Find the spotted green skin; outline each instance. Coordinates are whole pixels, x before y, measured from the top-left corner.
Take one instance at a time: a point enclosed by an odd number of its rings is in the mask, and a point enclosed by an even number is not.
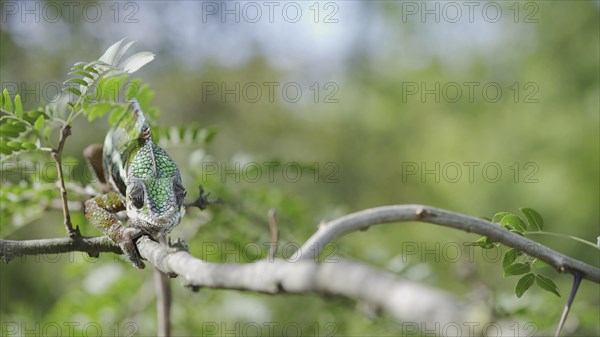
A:
[[[185,210],[183,205],[186,194],[177,165],[167,153],[152,141],[150,129],[140,108],[136,101],[132,101],[128,111],[115,127],[108,132],[103,148],[103,176],[107,178],[114,191],[88,200],[85,204],[85,213],[87,220],[118,244],[136,268],[145,268],[133,242],[141,235],[147,234],[160,241],[165,242],[165,236],[180,222]],[[128,226],[124,225],[115,214],[123,210],[127,212]]]

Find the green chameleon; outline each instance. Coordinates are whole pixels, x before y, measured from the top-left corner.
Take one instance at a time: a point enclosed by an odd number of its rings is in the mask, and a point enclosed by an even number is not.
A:
[[[90,199],[85,202],[85,215],[88,221],[118,244],[127,258],[136,267],[142,269],[144,265],[135,245],[135,240],[141,236],[146,234],[162,243],[166,243],[166,236],[181,220],[185,212],[184,202],[186,191],[182,184],[178,167],[171,157],[161,148],[152,141],[150,129],[137,101],[132,100],[127,112],[107,135],[103,146],[96,144],[89,146],[84,152],[100,182],[104,184],[107,193]],[[116,214],[121,211],[126,211],[128,226],[124,225]]]

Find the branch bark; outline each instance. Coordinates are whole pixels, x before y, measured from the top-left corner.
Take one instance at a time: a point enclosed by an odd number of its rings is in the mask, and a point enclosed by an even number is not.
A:
[[[519,250],[531,256],[539,259],[547,263],[561,273],[567,272],[572,274],[581,273],[582,277],[596,283],[600,283],[600,269],[594,267],[553,250],[536,242],[514,233],[485,220],[424,205],[394,205],[374,208],[361,211],[344,216],[319,226],[318,231],[302,245],[297,254],[304,259],[312,259],[320,253],[329,242],[354,231],[365,230],[372,226],[385,223],[418,221],[430,223],[487,236],[494,241]]]
[[[78,251],[87,253],[93,257],[97,257],[102,252],[106,252],[122,254],[121,249],[111,240],[105,235],[100,237],[71,237],[47,239],[31,240],[22,241],[4,240],[0,239],[0,257],[7,263],[15,257],[27,255],[33,255],[54,254]]]
[[[288,261],[280,259],[259,261],[247,264],[223,263],[212,263],[199,260],[185,251],[169,253],[166,248],[144,236],[137,241],[139,253],[165,274],[181,276],[187,286],[197,289],[201,287],[250,291],[271,294],[289,293],[294,294],[304,294],[309,293],[344,296],[363,300],[387,311],[398,320],[410,322],[423,322],[429,324],[441,324],[471,321],[467,305],[454,296],[444,291],[409,281],[401,280],[393,274],[370,266],[336,257],[336,261],[328,263],[317,263],[307,260]]]

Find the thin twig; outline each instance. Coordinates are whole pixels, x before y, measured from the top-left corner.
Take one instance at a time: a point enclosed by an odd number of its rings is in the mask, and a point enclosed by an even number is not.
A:
[[[64,221],[64,225],[66,229],[67,235],[72,238],[75,237],[80,236],[79,228],[73,228],[71,221],[68,204],[67,191],[65,185],[63,172],[62,167],[62,153],[66,139],[71,133],[71,126],[68,124],[64,124],[61,130],[58,147],[52,151],[52,156],[56,163],[57,171],[60,187],[62,204]]]
[[[159,269],[155,268],[154,271],[155,290],[156,294],[157,316],[157,329],[158,333],[157,336],[162,337],[170,337],[170,313],[172,296],[171,291],[170,278],[166,275],[162,273]]]
[[[279,233],[277,224],[276,219],[276,212],[273,208],[268,211],[268,218],[269,226],[270,230],[271,240],[269,248],[269,261],[272,261],[275,257],[278,245],[279,237]]]

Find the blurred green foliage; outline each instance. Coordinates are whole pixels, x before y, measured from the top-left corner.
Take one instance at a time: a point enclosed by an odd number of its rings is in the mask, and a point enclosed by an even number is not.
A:
[[[179,165],[190,199],[197,197],[196,185],[227,201],[202,213],[193,209],[172,234],[185,238],[193,255],[212,261],[251,262],[266,255],[268,242],[267,209],[277,209],[281,240],[280,257],[306,239],[321,221],[369,207],[389,204],[422,203],[477,216],[491,216],[502,209],[516,213],[521,206],[533,207],[545,216],[544,230],[570,234],[594,242],[600,233],[599,20],[597,2],[544,1],[521,3],[516,21],[513,2],[500,2],[505,16],[497,23],[481,22],[456,24],[406,15],[405,2],[340,2],[338,24],[308,24],[308,29],[340,31],[351,47],[344,52],[330,48],[334,57],[318,62],[290,53],[275,61],[270,50],[239,30],[258,30],[258,26],[204,23],[188,2],[178,2],[182,16],[187,11],[196,14],[193,35],[185,28],[192,18],[161,22],[158,18],[168,8],[162,2],[139,2],[139,23],[127,27],[104,21],[100,26],[81,20],[31,23],[33,32],[16,15],[0,28],[0,80],[3,88],[15,83],[25,111],[47,103],[41,92],[50,83],[62,83],[73,62],[96,59],[110,44],[132,30],[139,46],[157,53],[157,59],[138,74],[155,92],[154,103],[162,111],[155,127],[168,151]],[[154,292],[150,270],[135,271],[119,258],[105,253],[98,260],[76,253],[17,259],[0,268],[1,321],[50,328],[54,322],[67,332],[68,322],[77,322],[76,335],[92,334],[99,325],[104,335],[155,334]],[[480,303],[494,308],[494,320],[507,322],[522,333],[552,334],[566,299],[535,289],[516,299],[513,279],[503,279],[501,251],[489,255],[462,245],[477,239],[469,234],[419,223],[380,226],[339,239],[332,248],[336,253],[389,269],[403,277],[454,292],[477,307]],[[273,321],[276,335],[298,324],[305,335],[323,334],[384,336],[401,334],[407,326],[384,315],[370,315],[363,305],[346,299],[311,296],[271,296],[204,289],[194,294],[174,280],[173,335],[195,335],[253,326]],[[19,158],[19,163],[36,160],[48,170],[31,176],[43,194],[34,193],[19,218],[2,213],[0,237],[15,240],[64,236],[60,210],[45,210],[46,203],[57,197],[50,156],[40,156]],[[70,182],[81,186],[92,181],[81,154],[86,145],[102,142],[109,125],[105,120],[76,120],[64,154],[74,162]],[[563,334],[577,336],[600,335],[599,285],[583,282]],[[536,235],[535,240],[597,267],[600,263],[598,251],[573,241]],[[228,63],[208,53],[197,59],[178,49],[198,47],[206,35],[234,43],[211,47],[226,54],[242,53],[243,46],[252,50],[241,62]],[[300,83],[304,99],[288,104],[279,91],[270,103],[264,82]],[[276,29],[285,32],[290,49],[303,34],[293,25],[275,22],[265,31],[267,44],[275,44]],[[229,89],[255,82],[263,89],[263,98],[255,103],[240,94],[222,96],[222,83]],[[561,293],[567,293],[572,279],[547,268],[540,272],[556,281]],[[317,34],[304,47],[306,52],[339,42]],[[99,235],[76,210],[72,218],[85,235]],[[502,88],[502,96],[494,102],[480,90],[488,83]],[[2,196],[20,185],[8,185],[19,177],[3,170]],[[194,142],[180,130],[183,125],[203,134]],[[525,16],[534,12],[525,4],[534,4],[536,22],[525,22]],[[467,99],[467,83],[476,83],[473,100]],[[157,37],[143,31],[155,26],[165,31]],[[461,100],[451,102],[456,85],[462,89]],[[459,258],[447,255],[452,247],[462,247]],[[13,207],[14,200],[2,197],[2,209]],[[433,94],[422,95],[424,89],[437,88],[439,103]],[[302,177],[295,182],[293,170],[301,167]],[[503,170],[497,182],[494,178],[496,166]],[[38,83],[38,95],[26,94]],[[353,22],[343,14],[358,13]],[[492,167],[484,177],[483,166]],[[455,180],[457,166],[462,176]],[[260,179],[253,180],[260,167]]]

